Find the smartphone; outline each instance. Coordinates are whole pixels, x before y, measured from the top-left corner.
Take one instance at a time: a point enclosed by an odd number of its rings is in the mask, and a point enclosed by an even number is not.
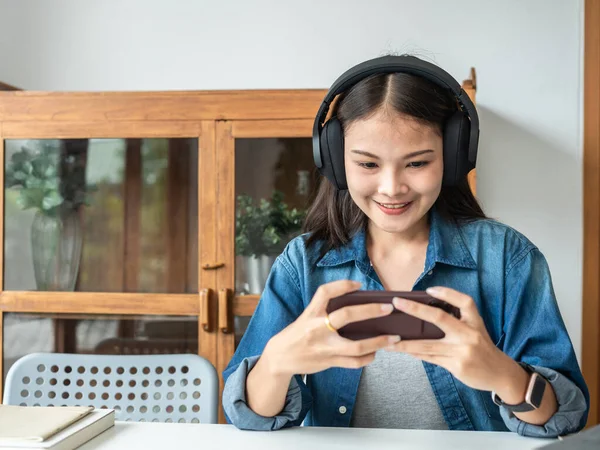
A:
[[[359,340],[384,335],[399,335],[404,340],[427,339],[441,339],[446,335],[442,330],[433,324],[395,309],[392,313],[386,316],[351,323],[338,330],[340,336],[353,340]],[[343,307],[372,303],[392,303],[393,297],[401,297],[434,307],[440,308],[460,320],[460,309],[444,301],[435,298],[423,291],[356,291],[329,300],[326,310],[328,314]]]

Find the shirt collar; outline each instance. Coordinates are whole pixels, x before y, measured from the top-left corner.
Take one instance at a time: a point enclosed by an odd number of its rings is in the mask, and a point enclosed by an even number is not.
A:
[[[438,262],[453,266],[471,269],[475,269],[477,266],[466,245],[458,224],[444,219],[433,207],[429,213],[430,221],[429,241],[426,254],[425,271],[429,270]],[[359,267],[365,270],[370,264],[366,246],[366,231],[362,229],[354,235],[348,243],[338,248],[330,250],[318,261],[317,266],[326,267],[340,265],[354,260]]]

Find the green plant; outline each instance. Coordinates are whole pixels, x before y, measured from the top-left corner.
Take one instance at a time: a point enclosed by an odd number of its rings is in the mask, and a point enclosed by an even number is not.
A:
[[[281,253],[288,241],[300,231],[306,212],[295,208],[290,209],[283,199],[283,194],[278,191],[274,191],[270,199],[261,199],[256,203],[251,196],[245,194],[237,196],[236,227],[236,254],[244,256],[258,256],[262,255],[275,256]]]
[[[62,159],[61,146],[48,142],[43,142],[37,150],[31,150],[24,146],[19,151],[14,153],[6,166],[5,177],[5,187],[10,188],[19,188],[19,196],[16,201],[21,210],[35,208],[47,215],[55,215],[62,210],[77,210],[82,204],[87,204],[87,193],[91,188],[85,184],[85,166],[81,164],[77,156],[71,154]]]

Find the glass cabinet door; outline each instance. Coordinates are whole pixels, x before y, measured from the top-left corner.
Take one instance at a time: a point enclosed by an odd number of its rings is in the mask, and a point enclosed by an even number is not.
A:
[[[214,241],[214,213],[202,203],[201,192],[214,191],[214,122],[196,123],[191,133],[178,123],[162,122],[162,131],[140,123],[132,133],[131,127],[112,126],[92,137],[85,137],[85,130],[74,128],[60,133],[68,137],[54,138],[47,126],[42,134],[12,136],[4,130],[1,148],[4,154],[4,213],[2,293],[3,307],[3,349],[2,372],[6,373],[18,358],[32,352],[52,352],[116,354],[199,353],[216,363],[216,297],[202,287],[208,285],[201,266],[211,264],[215,256],[207,242]]]
[[[11,263],[4,265],[4,291],[61,291],[183,293],[198,292],[197,250],[198,202],[197,178],[198,138],[186,138],[112,139],[5,139],[5,199],[4,258]]]
[[[219,230],[218,255],[224,259],[225,267],[218,273],[220,370],[224,369],[241,339],[259,300],[274,260],[282,251],[289,241],[300,234],[307,209],[315,193],[319,179],[313,162],[311,133],[312,121],[302,120],[287,120],[281,121],[217,122],[218,181],[219,189],[217,212]]]
[[[301,233],[301,229],[316,182],[312,152],[312,140],[306,137],[281,137],[275,138],[266,137],[262,138],[235,138],[235,259],[235,295],[238,299],[243,296],[260,297],[273,262],[289,241]],[[234,314],[234,328],[236,346],[245,330],[249,317]]]

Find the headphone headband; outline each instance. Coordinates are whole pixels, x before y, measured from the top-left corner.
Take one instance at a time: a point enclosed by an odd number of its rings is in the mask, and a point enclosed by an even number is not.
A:
[[[320,137],[324,122],[332,102],[335,97],[360,81],[374,74],[395,73],[406,73],[422,77],[445,89],[450,90],[459,103],[462,109],[467,115],[471,123],[469,141],[468,158],[470,163],[475,167],[479,134],[479,121],[477,112],[472,102],[460,85],[450,74],[434,64],[422,60],[416,57],[407,55],[398,56],[388,55],[363,62],[351,68],[345,72],[332,84],[321,105],[316,116],[313,128],[313,155],[316,166],[320,169],[323,165],[320,147]]]

